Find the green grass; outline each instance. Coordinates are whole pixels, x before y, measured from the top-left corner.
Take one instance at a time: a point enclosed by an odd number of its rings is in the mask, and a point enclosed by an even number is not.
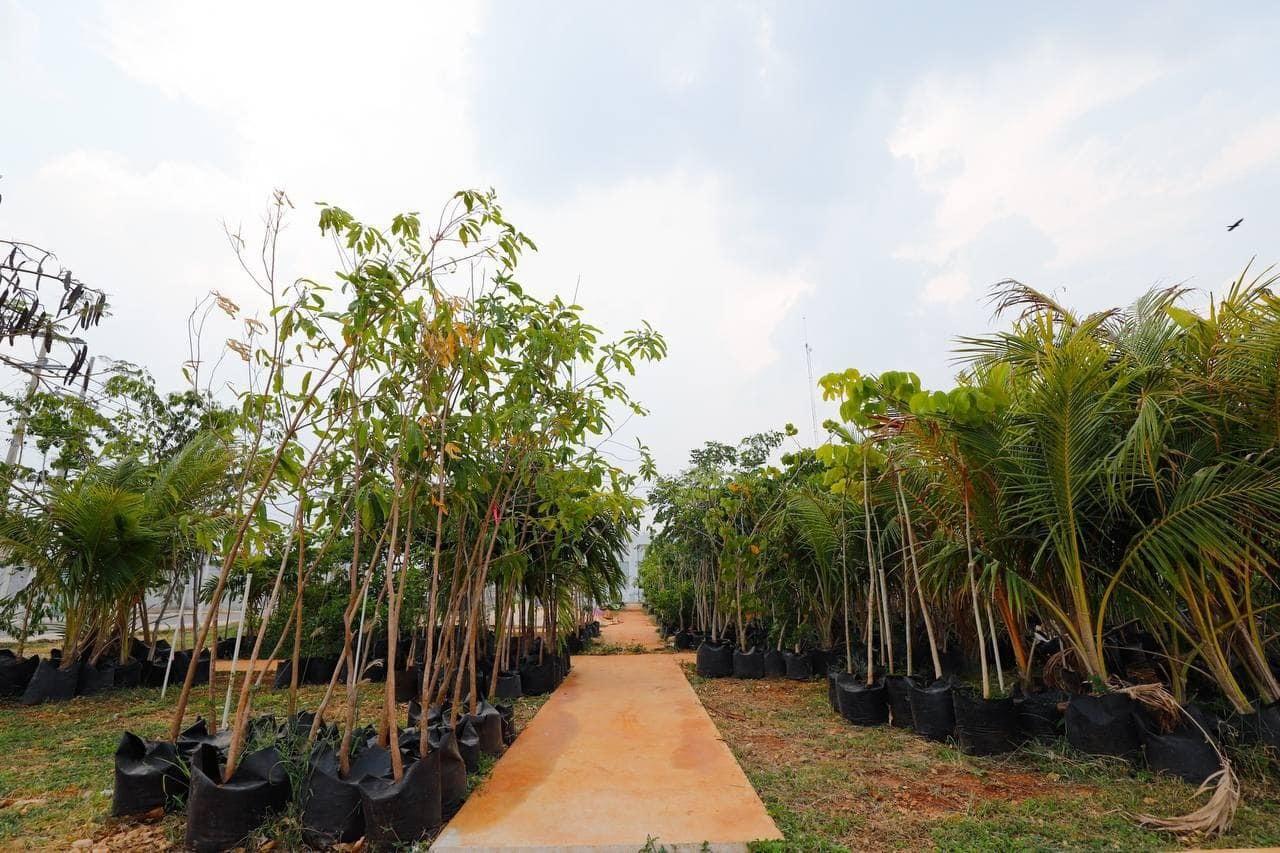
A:
[[[592,640],[580,654],[586,656],[598,656],[644,654],[660,654],[669,650],[661,650],[651,649],[643,643],[622,644]]]
[[[782,842],[757,842],[753,851],[833,851],[874,849],[1015,850],[1171,850],[1187,846],[1171,836],[1140,827],[1132,815],[1145,813],[1167,816],[1188,812],[1203,802],[1192,786],[1114,761],[1074,754],[1065,747],[1028,747],[1006,756],[979,758],[965,756],[952,745],[931,743],[907,731],[887,727],[861,728],[847,724],[829,709],[825,682],[703,680],[686,664],[688,678],[786,839]],[[1198,839],[1199,847],[1280,846],[1280,785],[1276,762],[1255,751],[1237,762],[1245,797],[1231,832],[1223,839]]]

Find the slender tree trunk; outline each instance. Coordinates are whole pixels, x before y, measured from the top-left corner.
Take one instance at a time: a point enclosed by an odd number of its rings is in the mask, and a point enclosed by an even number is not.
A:
[[[922,618],[925,625],[936,679],[941,679],[943,674],[935,635],[931,618],[924,595],[916,555],[915,539],[908,505],[901,484],[901,479],[898,475],[897,482],[900,502],[902,509],[909,555],[911,561],[912,571]]]
[[[961,487],[963,491],[963,504],[965,523],[965,537],[967,561],[966,565],[969,588],[971,593],[972,607],[979,648],[984,699],[991,699],[989,670],[985,644],[986,640],[984,633],[980,612],[972,546],[967,478],[962,476]]]

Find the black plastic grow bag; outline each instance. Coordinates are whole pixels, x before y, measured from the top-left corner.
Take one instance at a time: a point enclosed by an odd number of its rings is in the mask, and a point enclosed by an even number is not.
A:
[[[115,664],[111,662],[104,662],[96,666],[88,665],[81,665],[76,694],[84,696],[94,695],[112,690],[115,686]]]
[[[307,660],[302,683],[313,685],[327,685],[331,680],[337,667],[338,661],[337,657],[314,657]]]
[[[169,672],[169,686],[179,686],[183,684],[192,658],[191,651],[178,651],[173,654],[172,666]],[[209,658],[207,652],[203,652],[198,661],[193,685],[200,685],[207,684],[209,679]],[[164,659],[156,658],[154,670],[156,679],[155,684],[150,686],[160,686],[168,661],[167,652]]]
[[[516,735],[514,720],[514,706],[509,704],[502,704],[495,706],[501,718],[501,727],[503,743],[507,746],[514,742]]]
[[[366,779],[385,775],[390,772],[390,753],[386,750],[363,749],[357,754],[347,778],[341,778],[337,756],[331,745],[324,745],[313,753],[304,790],[304,798],[301,818],[303,839],[310,847],[326,849],[338,843],[355,841],[365,835],[365,824],[360,785]]]
[[[480,746],[479,736],[469,716],[464,714],[459,716],[455,728],[455,733],[459,751],[463,759],[467,773],[475,772],[479,769]]]
[[[421,725],[422,721],[421,706],[417,700],[413,700],[409,702],[408,711],[408,723],[409,727],[417,727]],[[426,724],[430,726],[438,724],[442,719],[442,715],[440,706],[432,706],[428,711]]]
[[[546,655],[540,664],[536,659],[524,661],[520,668],[521,690],[523,695],[532,696],[549,693],[555,689],[557,682],[557,663],[554,656]]]
[[[735,649],[733,653],[733,674],[734,678],[751,679],[759,679],[764,677],[764,652],[755,647],[745,652]]]
[[[1280,751],[1280,701],[1266,705],[1256,705],[1253,713],[1239,716],[1240,739],[1247,743],[1261,743]]]
[[[1025,738],[1042,743],[1053,742],[1063,735],[1063,712],[1062,707],[1068,700],[1068,694],[1061,691],[1043,691],[1014,698],[1014,702],[1020,732]]]
[[[315,721],[315,712],[303,710],[291,715],[280,725],[279,735],[283,739],[305,739],[309,736],[310,730]],[[317,739],[321,741],[329,739],[330,733],[329,724],[324,724],[318,729]]]
[[[143,663],[135,659],[131,659],[123,663],[119,663],[115,665],[114,683],[115,689],[130,689],[139,687],[141,682]]]
[[[784,654],[779,650],[774,649],[766,652],[764,656],[764,667],[765,677],[770,678],[781,678],[786,676],[786,663]]]
[[[201,746],[207,745],[211,747],[223,757],[229,747],[231,738],[231,729],[225,729],[215,734],[210,735],[206,722],[203,717],[198,717],[194,723],[180,733],[176,743],[179,754],[190,761]]]
[[[845,673],[835,679],[838,710],[841,716],[852,724],[862,726],[877,726],[886,724],[889,720],[889,706],[886,688],[883,682],[876,683],[869,687],[854,675]]]
[[[677,632],[673,637],[673,641],[674,647],[678,650],[688,650],[696,648],[697,643],[693,634],[688,629]]]
[[[34,655],[23,659],[15,657],[11,654],[0,658],[0,696],[8,697],[21,696],[30,682],[40,663],[40,658]]]
[[[985,699],[966,690],[952,690],[956,740],[961,750],[967,755],[993,755],[1006,753],[1016,748],[1018,737],[1018,722],[1017,709],[1012,697]]]
[[[522,687],[520,674],[517,672],[504,672],[499,674],[495,692],[498,699],[517,699],[522,697]]]
[[[424,758],[419,758],[406,767],[399,783],[386,778],[366,778],[360,785],[366,843],[371,850],[397,849],[422,839],[442,824],[442,780],[440,772],[440,753],[433,752]]]
[[[151,661],[144,661],[142,667],[142,685],[149,687],[161,687],[164,682],[164,676],[169,663],[169,652],[165,651],[162,655],[158,655],[156,659]],[[180,684],[185,673],[185,667],[180,668],[180,659],[176,654],[169,680]]]
[[[337,660],[333,658],[313,657],[304,657],[299,659],[299,685],[327,685],[332,678],[337,665]],[[292,679],[292,659],[286,659],[278,667],[273,684],[275,689],[282,689],[290,686]]]
[[[290,782],[278,754],[274,749],[261,750],[246,756],[231,778],[223,785],[214,781],[220,776],[218,751],[206,743],[198,748],[191,763],[191,785],[187,813],[186,846],[200,853],[218,853],[238,846],[263,824],[269,814],[284,807],[290,798]]]
[[[794,653],[790,651],[783,651],[786,670],[786,677],[793,680],[808,680],[813,677],[812,660],[809,654],[803,653]]]
[[[833,650],[818,649],[814,649],[809,652],[811,670],[814,673],[820,673],[827,672],[832,665],[838,665],[837,656]]]
[[[922,736],[935,741],[945,741],[953,734],[955,726],[954,708],[951,695],[952,687],[950,681],[940,680],[928,686],[912,684],[910,692],[910,702],[914,730]]]
[[[912,728],[914,724],[912,715],[910,697],[913,679],[906,676],[891,675],[886,677],[885,682],[887,701],[890,711],[890,724],[895,727],[902,728]]]
[[[479,747],[482,753],[495,756],[501,753],[504,746],[501,715],[497,708],[483,700],[478,703],[476,713],[466,715],[466,719],[474,727],[478,737]]]
[[[40,660],[22,695],[21,703],[25,705],[34,705],[49,702],[69,701],[76,695],[81,667],[80,662],[74,662],[66,669],[60,668],[59,661],[52,659]]]
[[[210,679],[210,669],[211,663],[207,650],[197,658],[195,678],[192,685],[207,685]],[[183,670],[177,674],[177,683],[181,684],[185,678],[186,672],[186,667],[184,666]]]
[[[121,737],[114,758],[115,763],[111,815],[115,817],[145,813],[157,807],[168,807],[185,798],[188,790],[187,774],[175,746],[166,741],[144,741],[133,733],[125,732]]]
[[[366,742],[355,752],[350,764],[349,780],[357,783],[366,778],[375,777],[390,778],[393,766],[390,749]],[[417,735],[416,730],[411,737],[405,737],[402,731],[401,747],[404,752],[404,742],[408,741],[413,748],[412,752],[416,755]],[[353,750],[357,739],[353,735]]]
[[[699,676],[705,678],[718,678],[733,675],[733,648],[729,643],[723,640],[716,642],[706,640],[698,647],[696,655],[696,671]]]
[[[1067,741],[1072,747],[1088,754],[1116,756],[1131,759],[1137,757],[1141,743],[1137,724],[1133,716],[1134,705],[1129,696],[1119,693],[1110,693],[1098,696],[1084,695],[1071,697],[1065,713],[1064,724]]]
[[[440,782],[440,795],[443,808],[450,809],[461,803],[466,796],[467,774],[465,763],[460,753],[454,730],[446,724],[442,724],[430,726],[428,731],[429,747],[432,754],[438,754],[438,771]]]
[[[354,841],[365,834],[365,813],[360,804],[360,784],[339,776],[338,758],[329,747],[312,756],[303,793],[302,814],[302,839],[310,847],[325,849],[344,841]]]
[[[1219,721],[1196,706],[1189,706],[1187,710],[1197,723],[1182,718],[1172,732],[1165,733],[1160,731],[1156,724],[1140,711],[1135,714],[1146,760],[1153,771],[1181,778],[1192,784],[1199,785],[1221,768],[1221,762],[1215,745],[1210,738],[1219,726]]]
[[[395,702],[400,703],[406,703],[421,695],[419,679],[419,671],[415,669],[407,669],[394,671],[395,683]]]
[[[273,683],[273,689],[283,689],[291,686],[293,668],[292,659],[287,657],[277,667]],[[299,658],[299,685],[304,684],[307,664],[307,658]],[[175,659],[175,668],[178,663]]]
[[[182,685],[185,679],[192,658],[191,651],[178,651],[173,653],[172,667],[169,672],[169,686]],[[207,684],[209,679],[209,658],[207,652],[203,652],[198,661],[193,685],[200,685]],[[168,652],[162,660],[159,656],[155,662],[155,684],[150,686],[160,686],[168,661]]]

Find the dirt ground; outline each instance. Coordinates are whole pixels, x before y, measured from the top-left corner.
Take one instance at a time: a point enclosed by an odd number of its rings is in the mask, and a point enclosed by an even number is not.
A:
[[[1184,813],[1199,804],[1193,788],[1178,781],[1159,779],[1115,761],[1094,759],[1042,747],[1029,747],[1007,756],[971,759],[949,745],[930,742],[907,731],[886,727],[854,728],[829,709],[825,682],[706,680],[698,678],[690,661],[682,666],[701,700],[787,840],[761,849],[808,850],[960,849],[965,850],[1058,849],[1177,849],[1194,846],[1139,827],[1131,815],[1141,812],[1168,815]],[[1205,846],[1280,846],[1280,792],[1273,767],[1250,769],[1244,784],[1245,798],[1232,832],[1224,839],[1199,841]]]

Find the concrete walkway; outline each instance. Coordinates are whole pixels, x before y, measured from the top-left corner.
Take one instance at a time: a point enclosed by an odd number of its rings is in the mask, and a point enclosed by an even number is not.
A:
[[[636,646],[640,646],[649,651],[660,651],[665,649],[665,645],[658,633],[657,627],[640,607],[629,606],[614,613],[611,618],[608,614],[601,620],[601,635],[599,639],[602,643],[620,646],[629,650]]]
[[[439,853],[455,851],[613,851],[637,853],[650,837],[671,851],[700,850],[705,841],[713,851],[741,851],[752,840],[782,838],[671,654],[576,656],[572,672],[498,763],[490,779],[472,795],[430,849]],[[639,610],[626,610],[623,624],[633,624],[632,616],[648,621]]]

